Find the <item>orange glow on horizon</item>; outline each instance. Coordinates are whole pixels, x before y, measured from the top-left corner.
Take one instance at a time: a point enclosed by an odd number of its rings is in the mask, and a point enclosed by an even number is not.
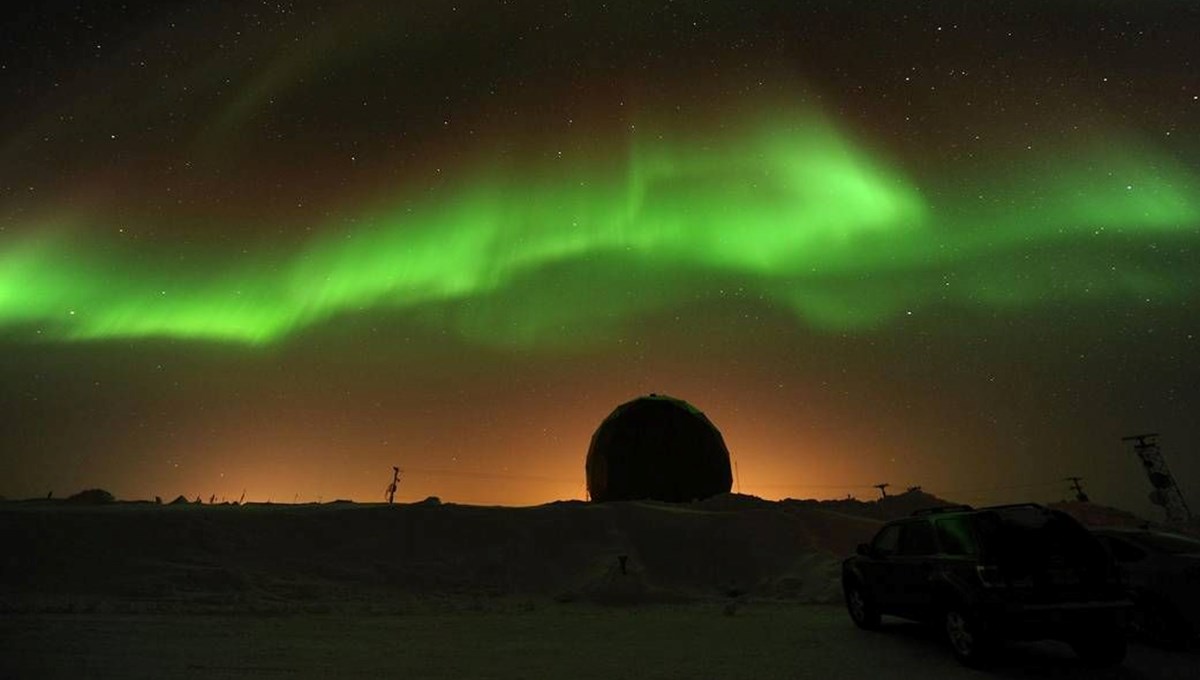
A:
[[[564,454],[561,442],[552,442],[539,449],[526,449],[519,458],[511,453],[502,454],[499,461],[467,456],[440,464],[406,464],[404,458],[381,446],[373,450],[344,445],[321,450],[311,444],[275,440],[269,445],[229,440],[212,446],[210,457],[191,456],[206,461],[197,468],[181,469],[147,479],[143,485],[125,491],[129,498],[163,497],[165,501],[181,494],[188,498],[238,500],[244,491],[246,502],[307,503],[342,499],[365,503],[384,502],[393,463],[403,470],[395,500],[407,503],[435,496],[446,502],[479,505],[526,506],[569,500],[587,500],[584,463],[593,425],[587,425],[574,435],[578,445]],[[736,471],[733,491],[770,500],[789,498],[834,499],[852,493],[863,498],[863,485],[874,477],[866,476],[860,462],[843,451],[815,444],[800,450],[789,450],[763,437],[743,435],[736,416],[723,433]],[[249,442],[266,442],[268,438],[251,436]],[[819,464],[813,451],[822,451]]]
[[[444,502],[477,505],[526,506],[586,498],[585,457],[594,430],[613,407],[635,396],[618,387],[575,400],[575,409],[549,415],[551,398],[505,400],[496,395],[475,395],[487,408],[475,413],[454,412],[427,420],[409,417],[381,427],[376,415],[331,428],[327,419],[304,417],[311,403],[294,412],[261,413],[249,424],[239,412],[223,427],[206,424],[203,431],[182,432],[175,447],[157,465],[104,469],[94,467],[78,471],[79,487],[102,486],[123,499],[176,498],[235,501],[245,495],[246,502],[309,503],[343,499],[363,503],[384,502],[393,464],[403,469],[396,501],[410,504],[435,495]],[[889,481],[893,493],[920,483],[927,492],[976,486],[979,471],[965,462],[920,451],[903,433],[859,432],[861,425],[829,416],[818,403],[799,404],[762,398],[754,386],[728,385],[727,395],[684,385],[667,393],[700,395],[693,401],[721,431],[735,467],[734,491],[767,499],[874,499],[879,494],[871,485]],[[484,418],[487,426],[464,428],[455,418]],[[973,497],[942,495],[950,500],[973,501]],[[106,479],[125,479],[126,485],[106,483]]]

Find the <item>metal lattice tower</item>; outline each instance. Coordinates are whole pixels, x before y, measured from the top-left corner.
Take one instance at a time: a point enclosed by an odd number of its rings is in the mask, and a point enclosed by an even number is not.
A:
[[[1124,437],[1123,441],[1133,441],[1134,451],[1141,461],[1153,489],[1150,494],[1150,501],[1164,508],[1169,523],[1182,523],[1191,520],[1190,509],[1169,469],[1156,440],[1157,432]]]
[[[399,468],[393,465],[393,477],[391,482],[384,493],[388,503],[393,505],[395,494],[397,490],[401,472]]]
[[[1064,481],[1071,482],[1071,488],[1075,491],[1076,497],[1076,501],[1081,502],[1090,502],[1090,499],[1084,491],[1081,484],[1083,478],[1078,476],[1071,476],[1064,478]]]

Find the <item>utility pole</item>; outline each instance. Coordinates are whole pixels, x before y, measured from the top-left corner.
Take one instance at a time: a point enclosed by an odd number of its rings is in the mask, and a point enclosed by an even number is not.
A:
[[[881,500],[889,497],[885,489],[891,485],[888,483],[881,483],[872,486],[878,489],[881,493]]]
[[[735,489],[736,493],[740,494],[740,476],[738,470],[738,464],[735,458],[734,463]]]
[[[1083,478],[1076,476],[1069,476],[1063,479],[1072,483],[1071,485],[1076,494],[1076,500],[1080,502],[1089,502],[1090,500],[1086,493],[1084,491],[1080,483]]]
[[[1184,497],[1168,467],[1156,440],[1158,433],[1148,433],[1123,437],[1122,441],[1132,441],[1135,453],[1141,461],[1152,488],[1149,498],[1151,502],[1164,508],[1168,523],[1181,524],[1190,520],[1192,515]]]
[[[393,478],[386,491],[386,496],[388,504],[394,504],[394,497],[398,487],[400,473],[400,469],[393,465]]]

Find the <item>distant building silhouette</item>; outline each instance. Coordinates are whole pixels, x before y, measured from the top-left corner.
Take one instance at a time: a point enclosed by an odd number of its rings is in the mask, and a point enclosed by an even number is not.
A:
[[[71,496],[66,499],[68,503],[89,505],[94,504],[105,504],[115,502],[115,497],[108,491],[101,489],[88,489],[79,492]]]
[[[592,438],[585,465],[589,498],[594,501],[651,499],[672,502],[687,502],[729,492],[733,482],[729,454],[721,434],[703,413],[685,401],[662,395],[651,394],[620,405],[602,422]]]

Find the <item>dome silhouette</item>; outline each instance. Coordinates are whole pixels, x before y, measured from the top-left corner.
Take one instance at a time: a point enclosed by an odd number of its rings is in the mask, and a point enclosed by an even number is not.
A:
[[[601,423],[592,438],[585,465],[589,496],[594,501],[633,500],[651,499],[672,502],[688,502],[731,491],[732,481],[729,454],[721,434],[703,413],[685,401],[662,395],[651,394],[620,405]]]

